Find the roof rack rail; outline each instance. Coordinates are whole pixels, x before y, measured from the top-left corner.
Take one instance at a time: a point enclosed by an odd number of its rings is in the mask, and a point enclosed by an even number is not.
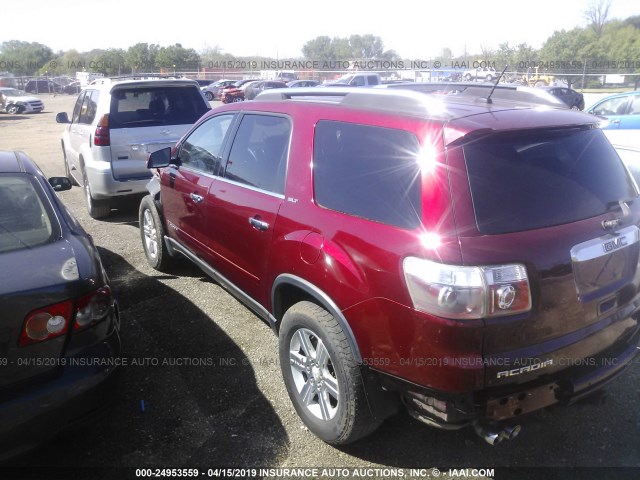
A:
[[[474,99],[480,100],[485,99],[489,92],[493,89],[492,98],[524,105],[538,106],[543,105],[558,108],[568,108],[562,101],[542,89],[514,84],[501,84],[466,82],[406,82],[408,83],[387,84],[373,87],[377,89],[394,90],[409,90],[422,93],[443,95],[448,97]]]
[[[442,108],[438,103],[440,99],[419,93],[400,89],[388,90],[378,90],[370,88],[344,87],[313,87],[270,89],[259,94],[254,100],[260,101],[296,100],[301,101],[324,102],[380,111],[413,115],[422,117],[436,115],[442,118]]]
[[[176,75],[165,74],[145,73],[141,73],[137,74],[133,74],[116,76],[106,77],[102,77],[94,79],[90,84],[95,85],[114,83],[119,81],[132,80],[153,80],[168,79],[191,80],[187,78]]]

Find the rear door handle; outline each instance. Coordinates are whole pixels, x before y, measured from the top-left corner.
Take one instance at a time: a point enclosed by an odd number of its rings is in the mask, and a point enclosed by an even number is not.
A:
[[[194,202],[195,203],[200,203],[203,201],[204,197],[195,193],[191,193],[190,196],[190,197]]]
[[[268,229],[270,225],[266,222],[262,221],[255,217],[250,217],[249,219],[249,223],[256,229],[260,231],[264,231]]]

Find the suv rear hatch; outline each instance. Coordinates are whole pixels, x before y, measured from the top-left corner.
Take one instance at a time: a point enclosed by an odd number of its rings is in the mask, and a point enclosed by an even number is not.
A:
[[[146,168],[146,162],[149,153],[175,144],[182,136],[210,107],[194,82],[173,80],[116,84],[111,91],[111,101],[109,119],[112,168],[114,179],[121,180],[150,177],[150,173]]]
[[[531,310],[517,315],[496,316],[485,319],[484,355],[485,363],[485,386],[490,387],[526,382],[572,367],[601,367],[597,355],[608,350],[635,350],[625,343],[637,333],[638,279],[640,205],[635,184],[612,147],[599,129],[585,125],[502,132],[489,131],[460,138],[450,145],[448,157],[452,173],[452,189],[454,193],[461,251],[464,265],[520,264],[526,267],[531,295]]]

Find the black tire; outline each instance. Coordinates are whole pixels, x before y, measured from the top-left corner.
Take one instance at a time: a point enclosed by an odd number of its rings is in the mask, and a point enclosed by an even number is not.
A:
[[[68,163],[66,152],[64,145],[62,146],[63,154],[65,171],[65,175],[71,182],[73,186],[79,186],[78,182],[77,181],[73,176],[71,173]]]
[[[6,107],[6,109],[7,113],[12,114],[16,114],[21,113],[20,110],[21,110],[19,106],[14,104],[12,104]]]
[[[164,241],[165,229],[154,201],[151,195],[146,195],[141,201],[139,209],[139,224],[141,239],[146,258],[150,266],[159,271],[165,272],[169,270],[173,263],[173,258],[171,257]]]
[[[310,431],[327,443],[334,445],[344,445],[355,441],[373,432],[380,424],[381,420],[375,420],[368,406],[365,389],[357,362],[344,332],[333,316],[321,307],[308,301],[302,301],[291,307],[284,315],[279,334],[279,355],[283,378],[291,400],[299,416]],[[302,396],[308,391],[306,404]],[[292,358],[300,358],[299,362],[292,362]],[[317,362],[318,356],[326,360]]]
[[[106,217],[110,214],[111,210],[110,206],[108,202],[104,200],[98,200],[94,199],[91,192],[89,183],[87,178],[86,173],[83,173],[83,187],[85,195],[85,201],[89,215],[94,219],[98,219]]]
[[[207,91],[206,93],[205,91],[205,97],[208,101],[212,101],[214,100],[214,96],[213,93]]]

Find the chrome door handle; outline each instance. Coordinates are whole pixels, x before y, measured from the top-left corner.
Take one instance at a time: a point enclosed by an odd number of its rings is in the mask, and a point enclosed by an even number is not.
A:
[[[191,192],[190,197],[194,202],[195,203],[201,203],[204,199],[204,197],[195,193],[192,193]]]
[[[269,228],[269,224],[254,217],[250,217],[249,220],[249,224],[250,222],[251,226],[260,231],[264,231],[268,229]]]

